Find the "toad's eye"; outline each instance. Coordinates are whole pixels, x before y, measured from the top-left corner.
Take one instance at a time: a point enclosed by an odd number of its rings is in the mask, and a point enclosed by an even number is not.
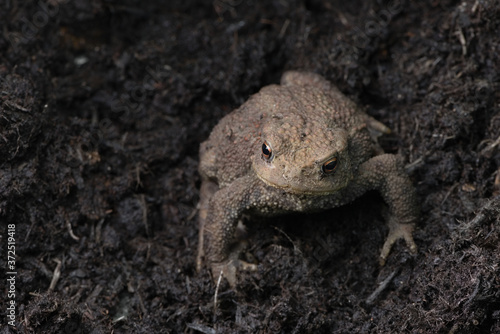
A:
[[[273,157],[271,146],[266,142],[268,141],[264,141],[263,145],[262,146],[262,155],[263,159],[270,162]]]
[[[327,175],[330,175],[334,173],[336,169],[337,165],[337,158],[333,158],[325,162],[322,166],[322,172]]]

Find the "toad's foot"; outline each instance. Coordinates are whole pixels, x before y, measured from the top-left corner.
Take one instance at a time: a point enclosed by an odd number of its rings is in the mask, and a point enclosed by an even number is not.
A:
[[[415,254],[417,251],[417,247],[413,239],[413,235],[412,235],[414,228],[414,224],[402,224],[394,221],[394,219],[391,219],[389,224],[390,230],[382,249],[379,260],[380,265],[383,266],[386,262],[386,260],[390,252],[392,247],[396,241],[400,239],[404,239],[411,253]]]
[[[239,259],[240,255],[247,246],[247,242],[240,241],[235,244],[229,256],[225,261],[221,262],[212,262],[211,267],[214,282],[218,282],[221,277],[225,277],[232,288],[236,287],[236,274],[239,269],[253,271],[257,270],[257,265]]]
[[[236,274],[238,269],[249,270],[253,271],[257,270],[257,265],[253,264],[237,259],[228,259],[227,261],[220,263],[212,263],[211,267],[214,281],[217,283],[221,277],[225,277],[232,289],[236,286]]]

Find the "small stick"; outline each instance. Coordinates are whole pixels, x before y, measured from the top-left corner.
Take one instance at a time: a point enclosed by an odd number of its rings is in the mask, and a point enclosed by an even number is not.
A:
[[[49,292],[53,291],[57,283],[60,278],[61,272],[62,262],[58,259],[57,258],[53,261],[57,263],[57,265],[54,271],[52,279],[48,290]]]
[[[72,238],[77,241],[79,241],[80,238],[75,235],[72,229],[72,226],[69,220],[67,220],[66,225],[68,229],[68,231],[71,237]]]
[[[396,275],[397,271],[393,271],[387,278],[383,280],[371,295],[366,299],[366,303],[368,304],[372,304],[375,300],[387,287],[394,277]]]
[[[219,275],[216,287],[214,298],[214,315],[215,317],[217,307],[217,303],[218,293],[222,278],[223,274],[223,270],[221,270]]]

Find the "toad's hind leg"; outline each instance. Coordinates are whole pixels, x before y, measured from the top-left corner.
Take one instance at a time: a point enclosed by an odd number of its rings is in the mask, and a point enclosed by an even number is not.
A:
[[[378,121],[372,117],[364,113],[365,122],[371,138],[372,142],[373,150],[376,155],[380,155],[384,153],[384,151],[378,142],[379,137],[385,134],[391,134],[391,129],[384,124]]]
[[[198,251],[196,261],[196,268],[198,272],[201,270],[202,264],[204,257],[204,237],[205,223],[209,207],[209,202],[214,193],[219,189],[218,185],[214,182],[209,180],[203,180],[201,186],[200,191],[199,214],[198,213],[199,230]]]

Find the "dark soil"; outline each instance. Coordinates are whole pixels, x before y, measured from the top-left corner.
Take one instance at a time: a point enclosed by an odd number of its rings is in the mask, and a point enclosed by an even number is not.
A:
[[[4,333],[500,333],[500,2],[495,0],[437,1],[284,1],[218,0],[214,1],[2,0],[0,6],[0,162],[1,276],[4,283],[11,269],[7,267],[8,225],[15,224],[15,297],[9,297],[9,285],[2,285],[0,317]],[[266,84],[275,83],[287,68],[319,72],[394,131],[379,141],[387,152],[403,154],[421,201],[422,217],[415,238],[420,250],[414,257],[398,242],[384,268],[376,261],[387,231],[383,216],[383,201],[377,193],[370,193],[347,206],[319,214],[286,216],[271,220],[248,222],[250,252],[259,264],[258,272],[240,272],[238,289],[221,286],[214,306],[215,287],[207,269],[196,274],[198,175],[198,148],[217,121]],[[7,306],[15,300],[15,326],[8,325]]]

